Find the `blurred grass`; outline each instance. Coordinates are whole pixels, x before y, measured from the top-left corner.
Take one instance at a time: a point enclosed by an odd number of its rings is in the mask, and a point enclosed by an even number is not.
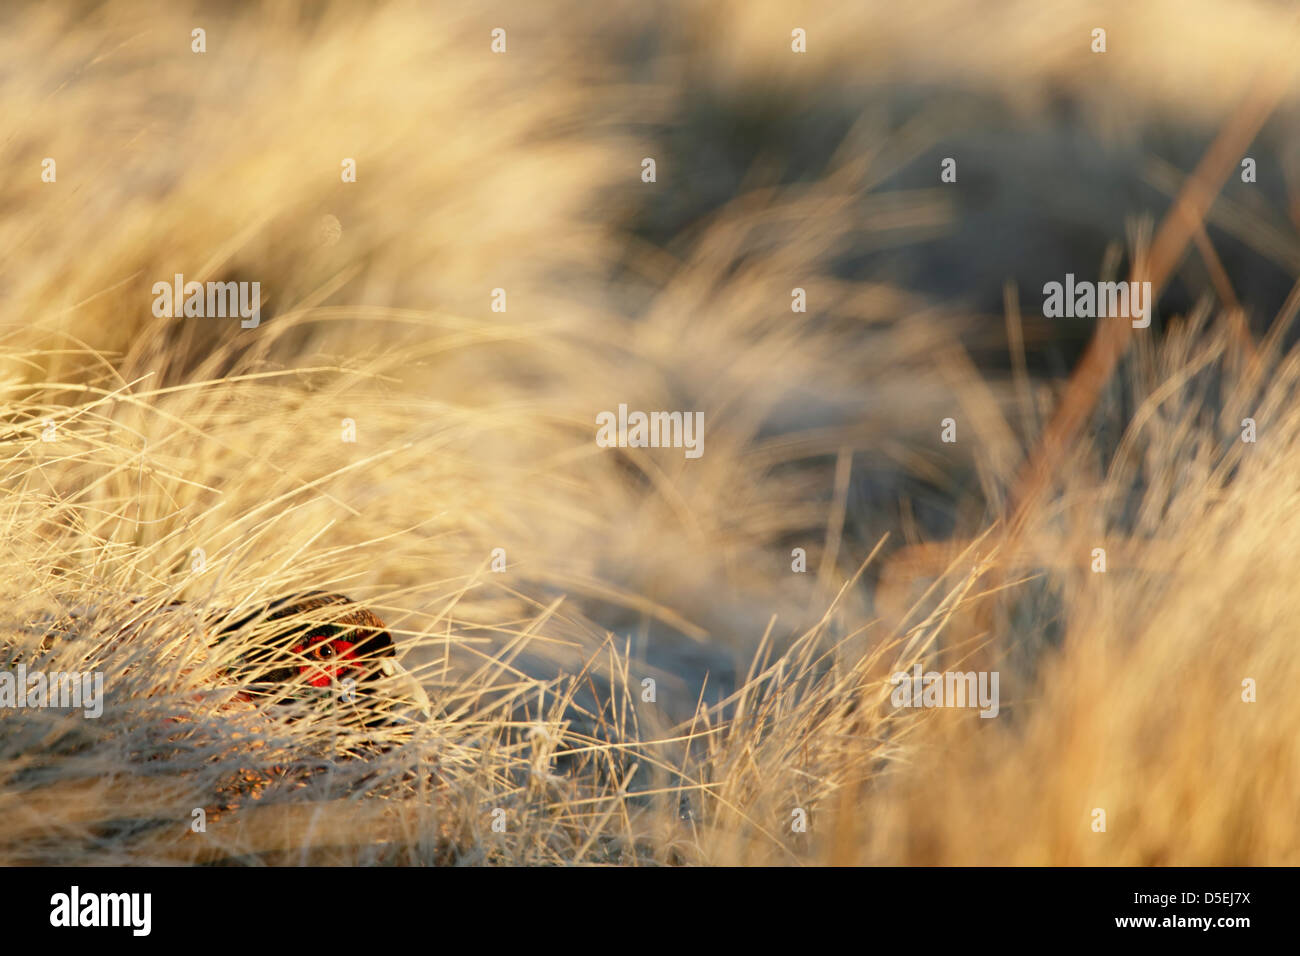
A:
[[[1282,32],[1276,4],[1025,5],[810,5],[797,16],[766,3],[585,7],[274,4],[246,8],[20,5],[0,13],[0,100],[15,123],[0,144],[0,464],[4,654],[12,666],[105,671],[109,700],[98,722],[33,710],[6,712],[0,747],[0,861],[54,863],[1296,863],[1297,661],[1289,636],[1296,358],[1285,348],[1287,309],[1253,365],[1195,259],[1179,267],[1189,309],[1129,357],[1015,553],[986,536],[1071,356],[1054,329],[1015,308],[1034,378],[971,360],[967,345],[1008,353],[1007,320],[978,305],[987,288],[952,290],[925,254],[944,235],[1000,281],[1042,250],[1035,236],[1087,228],[1118,245],[1114,222],[1163,210],[1080,187],[1022,231],[964,234],[969,200],[909,171],[961,141],[950,127],[973,97],[1018,129],[1064,132],[1181,159],[1186,138],[1203,147]],[[163,612],[177,598],[197,609],[244,608],[307,586],[344,591],[385,617],[436,704],[430,724],[368,741],[323,716],[235,707],[199,616]],[[887,676],[920,660],[934,668],[987,665],[1002,671],[1002,716],[890,710]],[[705,456],[594,445],[595,413],[619,405],[705,412]],[[150,286],[179,272],[189,280],[261,281],[264,321],[154,319]],[[907,575],[901,608],[876,591],[899,544],[977,540],[944,577]],[[1267,309],[1277,277],[1257,279],[1249,242],[1226,266],[1244,305]],[[1277,264],[1297,242],[1285,210],[1250,208]],[[1275,183],[1300,172],[1284,123],[1262,137]],[[1105,21],[1112,51],[1090,61],[1088,30]],[[1069,246],[1060,271],[1099,268],[1085,247]],[[1018,185],[973,179],[998,208]],[[791,26],[809,30],[810,55],[789,54]],[[639,182],[641,156],[661,157],[657,184]],[[1261,422],[1258,445],[1236,440],[1246,414]],[[489,54],[492,27],[508,27],[508,55]],[[957,445],[937,441],[939,420],[959,418]],[[1095,546],[1112,554],[1106,576],[1088,570]],[[810,312],[789,312],[792,287],[808,289]],[[58,184],[39,182],[42,157],[58,159]],[[807,549],[809,574],[791,574],[791,548]],[[341,158],[357,158],[358,183],[339,182]],[[189,52],[192,27],[207,29],[208,53]],[[1245,677],[1260,682],[1259,703],[1240,702]],[[1092,808],[1107,808],[1109,832],[1091,832]],[[809,812],[809,833],[790,832],[794,808]],[[189,831],[196,807],[211,815],[207,834]],[[508,311],[490,311],[492,289],[507,289]]]

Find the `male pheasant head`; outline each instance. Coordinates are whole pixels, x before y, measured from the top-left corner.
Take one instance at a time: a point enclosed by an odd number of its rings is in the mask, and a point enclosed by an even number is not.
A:
[[[396,647],[384,621],[370,610],[335,592],[309,591],[280,598],[222,627],[220,639],[251,627],[251,649],[240,657],[254,696],[267,696],[285,702],[312,696],[312,690],[342,689],[345,699],[362,698],[406,700],[427,717],[431,710],[429,700],[419,682],[396,661]]]

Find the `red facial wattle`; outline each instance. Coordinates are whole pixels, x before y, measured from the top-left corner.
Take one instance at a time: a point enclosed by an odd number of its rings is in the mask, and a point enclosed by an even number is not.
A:
[[[305,656],[322,663],[301,664],[298,669],[300,675],[308,676],[308,681],[312,686],[320,688],[326,687],[336,680],[342,671],[350,668],[342,662],[357,660],[354,653],[355,643],[341,639],[329,639],[323,635],[309,636],[307,643],[297,645],[292,648],[293,653]]]

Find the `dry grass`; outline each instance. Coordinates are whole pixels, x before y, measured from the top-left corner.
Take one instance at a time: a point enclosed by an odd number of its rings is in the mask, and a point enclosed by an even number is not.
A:
[[[1252,301],[1196,222],[1185,226],[1210,271],[1199,304],[1160,337],[1138,332],[1078,412],[1084,437],[1060,443],[1042,490],[1008,539],[1001,516],[1058,400],[1016,346],[1034,333],[1035,289],[1009,293],[1005,323],[842,263],[864,249],[899,256],[952,228],[961,211],[944,189],[884,184],[942,139],[948,99],[898,125],[888,118],[888,83],[980,90],[1034,116],[1033,83],[1064,90],[1121,139],[1176,112],[1209,142],[1280,32],[1269,4],[1104,10],[1116,55],[1106,76],[1083,76],[1061,40],[1102,13],[1071,11],[1037,29],[1028,4],[1000,3],[978,22],[952,4],[810,7],[802,24],[827,53],[792,65],[784,4],[684,5],[665,24],[631,4],[591,13],[394,4],[361,15],[346,3],[225,13],[107,3],[73,13],[46,5],[8,9],[0,36],[0,103],[21,121],[0,145],[0,602],[0,650],[10,668],[104,672],[107,703],[99,720],[34,708],[0,714],[0,863],[755,863],[1296,864],[1300,859],[1293,795],[1300,789],[1300,655],[1287,622],[1299,620],[1300,364],[1286,344],[1299,294],[1253,343],[1236,308]],[[212,619],[306,587],[343,591],[383,615],[436,706],[429,722],[368,731],[327,710],[240,704],[229,665],[259,634],[212,646]],[[836,90],[852,119],[807,176],[787,177],[781,158],[814,146],[777,140],[754,149],[740,184],[684,175],[694,103],[728,103],[759,81],[798,100]],[[893,709],[888,677],[914,666],[1001,671],[1001,715]],[[174,275],[262,282],[263,321],[153,318],[150,286]],[[705,412],[705,454],[595,446],[595,413],[618,406]],[[1010,343],[1012,374],[978,367],[961,338]],[[1298,243],[1273,221],[1262,255],[1287,263]],[[1178,31],[1152,60],[1133,48],[1163,30]],[[488,30],[509,26],[508,56],[488,53]],[[653,187],[638,180],[645,155],[665,156]],[[938,421],[959,418],[958,444],[938,442]],[[209,53],[189,53],[189,30],[207,27]],[[58,158],[58,184],[39,182],[41,157]],[[792,287],[808,289],[810,313],[789,312]],[[344,156],[358,158],[358,183],[338,182]],[[808,574],[790,573],[793,547],[808,550]],[[491,289],[508,289],[508,312],[489,310]],[[1243,417],[1257,420],[1258,443],[1239,441]],[[1280,111],[1295,110],[1296,87],[1280,85]],[[1094,547],[1107,548],[1107,573],[1091,571]]]

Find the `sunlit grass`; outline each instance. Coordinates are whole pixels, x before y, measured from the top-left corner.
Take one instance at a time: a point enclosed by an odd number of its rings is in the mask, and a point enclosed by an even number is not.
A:
[[[887,281],[847,277],[838,262],[862,248],[901,250],[952,227],[959,208],[940,188],[879,188],[944,131],[934,112],[896,129],[868,109],[814,178],[783,185],[764,154],[737,195],[702,207],[670,242],[655,244],[642,227],[682,184],[668,161],[653,186],[639,182],[640,161],[691,98],[775,75],[813,97],[826,85],[933,79],[1015,99],[1028,81],[1065,83],[1084,102],[1133,85],[1142,61],[1124,32],[1157,28],[1112,13],[1115,73],[1090,85],[1033,45],[1024,3],[1001,6],[981,28],[1021,55],[983,53],[950,28],[952,11],[810,9],[805,27],[832,52],[806,75],[791,75],[784,6],[684,7],[664,49],[694,49],[725,27],[730,38],[695,77],[653,44],[637,74],[619,43],[660,29],[629,5],[558,32],[553,12],[393,4],[362,14],[344,3],[292,19],[273,6],[242,15],[104,4],[76,23],[50,6],[14,11],[0,37],[0,98],[19,131],[0,144],[0,653],[7,666],[105,674],[102,718],[27,708],[0,713],[0,863],[693,864],[917,863],[1142,864],[1296,863],[1300,657],[1288,625],[1299,615],[1297,357],[1283,348],[1296,297],[1260,344],[1208,300],[1160,339],[1138,339],[1018,538],[1001,523],[1018,471],[1053,409],[1055,383],[1030,378],[1015,347],[1019,308],[995,322]],[[343,592],[381,615],[435,705],[430,720],[366,729],[331,707],[242,702],[237,660],[266,636],[253,627],[217,644],[219,622],[307,588]],[[1222,56],[1184,54],[1115,124],[1181,105],[1212,118],[1240,90],[1202,76],[1203,63],[1236,62],[1268,33],[1262,8],[1245,3],[1225,20]],[[915,666],[1001,671],[1001,714],[893,708],[888,677]],[[598,448],[595,416],[618,405],[704,412],[706,450]],[[264,320],[154,318],[150,286],[179,273],[188,280],[261,281]],[[1010,339],[1013,374],[978,368],[959,341]],[[493,60],[487,31],[509,26],[511,54]],[[897,60],[855,54],[868,41],[896,49]],[[190,29],[207,27],[209,53],[189,52]],[[938,441],[940,420],[960,419],[956,445]],[[43,156],[58,158],[58,183],[39,182]],[[358,183],[339,182],[341,158],[358,159]],[[1257,421],[1258,442],[1240,441],[1245,417]],[[816,305],[792,313],[795,286]]]

